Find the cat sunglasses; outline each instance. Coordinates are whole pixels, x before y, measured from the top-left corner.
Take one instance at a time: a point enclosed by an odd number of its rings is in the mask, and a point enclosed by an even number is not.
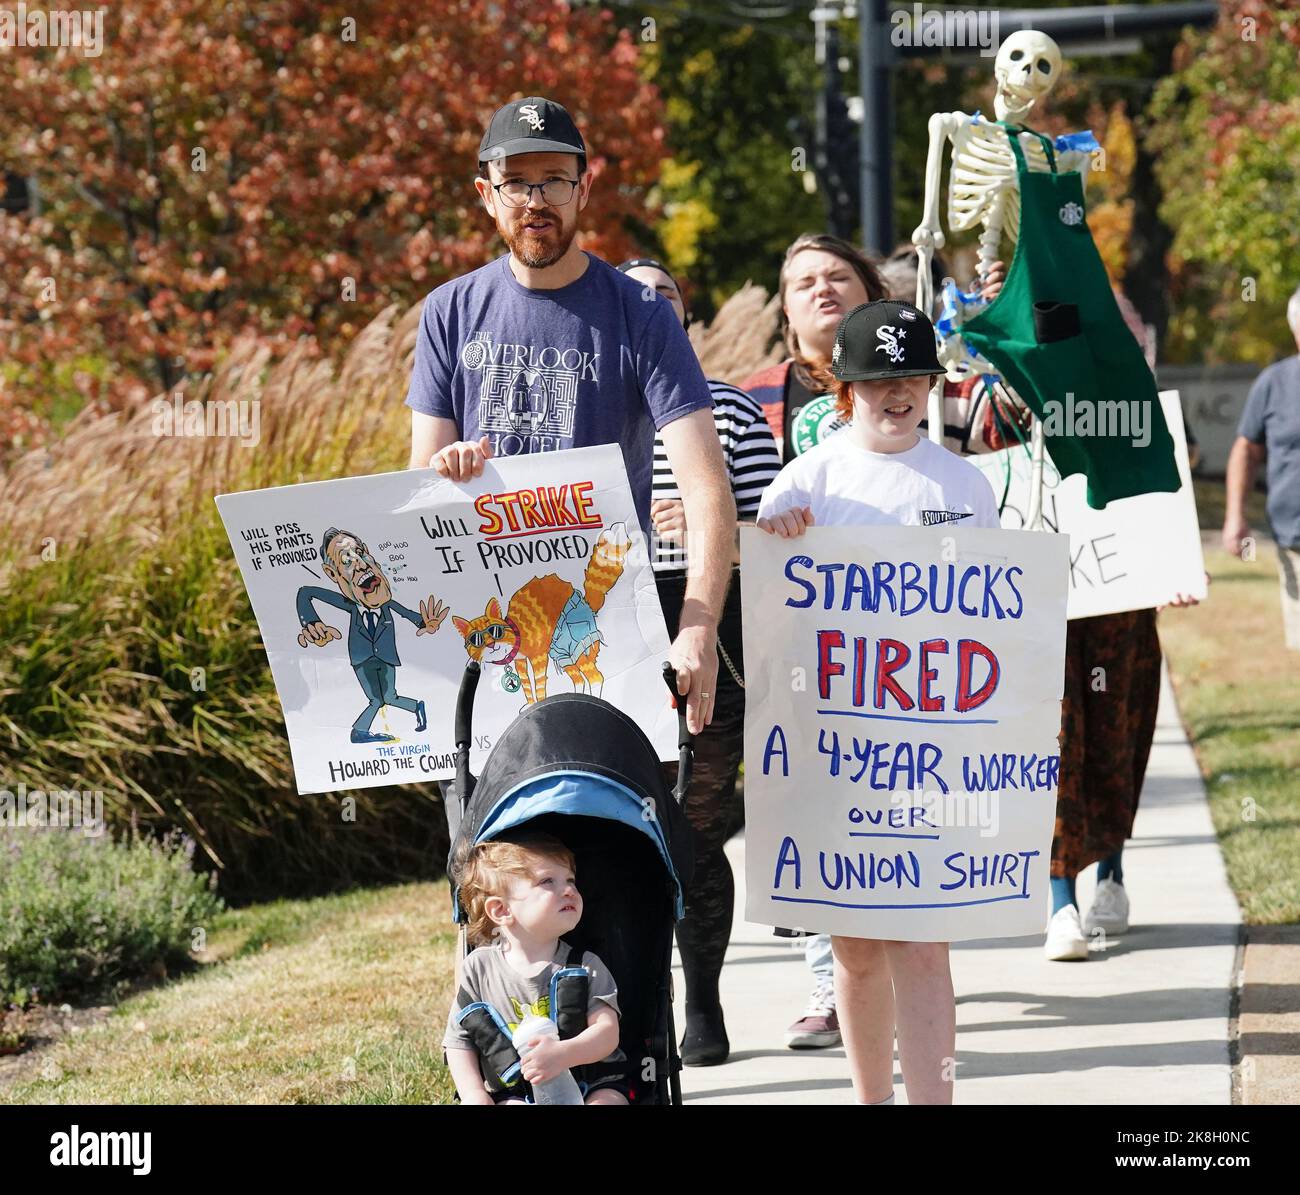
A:
[[[506,624],[498,622],[491,624],[482,630],[472,632],[466,638],[466,642],[473,647],[479,648],[487,646],[491,642],[500,641],[510,628]]]

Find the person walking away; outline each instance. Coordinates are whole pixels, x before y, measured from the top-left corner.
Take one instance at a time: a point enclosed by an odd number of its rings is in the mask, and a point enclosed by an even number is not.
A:
[[[1250,531],[1246,516],[1246,503],[1261,465],[1267,468],[1268,497],[1266,511],[1277,549],[1284,642],[1290,651],[1300,651],[1300,352],[1264,369],[1251,388],[1227,465],[1227,500],[1222,537],[1224,549],[1239,558]],[[1300,287],[1290,297],[1286,316],[1296,347],[1300,350]]]

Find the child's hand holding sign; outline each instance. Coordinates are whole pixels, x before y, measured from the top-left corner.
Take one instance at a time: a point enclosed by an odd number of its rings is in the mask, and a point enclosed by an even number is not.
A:
[[[784,511],[767,518],[760,517],[757,521],[757,526],[765,532],[785,538],[795,538],[803,535],[807,528],[814,525],[814,517],[810,508],[806,507]]]

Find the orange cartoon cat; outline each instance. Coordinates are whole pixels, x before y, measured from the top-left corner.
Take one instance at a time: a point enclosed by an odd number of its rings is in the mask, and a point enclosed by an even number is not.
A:
[[[595,621],[608,593],[621,576],[631,543],[623,523],[615,523],[600,535],[586,569],[582,592],[554,573],[530,579],[514,593],[504,616],[497,598],[489,600],[484,615],[468,620],[453,615],[452,623],[464,639],[468,655],[481,663],[511,667],[521,683],[528,703],[546,698],[548,665],[551,660],[570,677],[576,690],[599,694],[604,678],[596,663],[603,638]]]

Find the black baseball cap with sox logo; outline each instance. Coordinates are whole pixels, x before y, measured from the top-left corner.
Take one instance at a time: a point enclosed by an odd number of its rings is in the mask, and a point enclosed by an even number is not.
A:
[[[895,300],[879,300],[857,306],[846,314],[838,324],[831,362],[831,373],[841,381],[876,380],[934,374],[945,372],[938,359],[934,326],[924,313],[911,303]]]
[[[563,106],[544,97],[530,96],[509,102],[495,112],[481,141],[478,156],[480,164],[501,160],[514,155],[543,152],[577,153],[585,161],[587,153],[584,140],[571,116]]]

